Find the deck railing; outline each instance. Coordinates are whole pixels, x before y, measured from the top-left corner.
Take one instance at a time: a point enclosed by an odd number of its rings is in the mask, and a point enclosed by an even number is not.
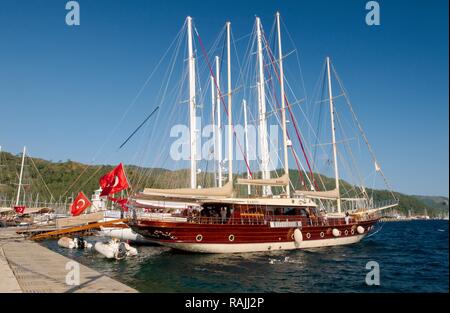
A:
[[[138,216],[142,219],[147,220],[173,222],[184,222],[198,224],[217,224],[240,225],[267,225],[271,222],[293,222],[297,221],[301,223],[302,226],[333,226],[345,225],[346,223],[345,218],[308,217],[301,215],[285,215],[281,216],[271,215],[264,215],[260,217],[228,217],[224,218],[215,216],[214,217],[200,216],[184,216],[180,214],[153,215],[149,214],[139,214]],[[355,222],[355,219],[349,217],[349,223]]]

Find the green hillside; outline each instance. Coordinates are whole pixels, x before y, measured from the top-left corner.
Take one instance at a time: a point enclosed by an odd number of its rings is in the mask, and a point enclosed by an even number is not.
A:
[[[25,163],[24,178],[25,200],[35,199],[39,193],[39,201],[59,201],[64,202],[66,198],[75,195],[81,190],[88,196],[98,187],[98,179],[114,167],[110,165],[100,165],[90,166],[69,160],[65,162],[52,162],[36,158],[27,158]],[[189,185],[189,170],[172,171],[159,168],[141,168],[134,166],[126,166],[127,176],[134,190],[139,190],[145,187],[164,188],[184,187]],[[401,202],[395,210],[406,213],[410,210],[414,213],[422,214],[426,208],[429,215],[434,216],[448,213],[448,198],[443,197],[412,196],[399,193],[395,193]],[[3,151],[0,155],[0,199],[12,199],[16,194],[18,178],[20,169],[21,157]],[[374,201],[379,201],[393,199],[388,190],[373,190],[367,189],[368,194],[373,194]],[[212,173],[201,173],[198,177],[199,183],[205,186],[212,186],[213,178]],[[315,174],[317,180],[322,180],[327,189],[334,189],[334,180],[328,177]],[[290,170],[291,179],[296,189],[300,189],[299,171]],[[353,187],[345,181],[341,181],[342,190],[349,190]],[[239,192],[244,193],[247,186],[240,186]],[[347,198],[353,195],[348,193]],[[259,173],[254,173],[256,177]]]

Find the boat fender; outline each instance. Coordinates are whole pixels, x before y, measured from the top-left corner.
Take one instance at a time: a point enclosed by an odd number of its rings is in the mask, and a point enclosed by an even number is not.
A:
[[[365,230],[364,231],[364,227],[360,226],[357,227],[357,231],[359,234],[363,234]]]
[[[298,247],[301,243],[303,240],[303,236],[300,230],[300,228],[299,230],[298,228],[294,230],[294,241],[296,246]]]
[[[332,231],[333,236],[338,237],[340,236],[340,231],[337,229],[335,227]]]
[[[65,237],[63,237],[58,240],[58,246],[66,248],[71,249],[75,248],[75,242],[71,238]]]

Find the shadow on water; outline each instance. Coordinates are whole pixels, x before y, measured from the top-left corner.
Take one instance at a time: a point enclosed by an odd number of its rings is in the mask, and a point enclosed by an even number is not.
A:
[[[258,253],[232,254],[196,254],[178,251],[159,246],[138,246],[139,256],[119,261],[105,259],[94,251],[67,250],[59,247],[55,241],[42,242],[49,248],[127,284],[143,292],[448,292],[448,221],[413,221],[411,222],[395,222],[383,224],[381,231],[357,244],[304,250],[278,251]],[[365,268],[368,261],[377,261],[380,267],[380,286],[368,286],[364,281],[369,270]],[[88,237],[89,242],[104,240],[98,237]]]

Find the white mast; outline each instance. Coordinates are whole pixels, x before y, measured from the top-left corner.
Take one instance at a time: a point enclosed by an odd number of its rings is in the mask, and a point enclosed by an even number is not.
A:
[[[213,154],[214,174],[214,186],[217,187],[217,166],[216,162],[217,158],[216,159],[217,151],[217,141],[216,137],[215,116],[215,99],[214,88],[215,90],[214,82],[214,78],[211,74],[210,78],[211,82],[211,100],[212,108],[211,106],[212,117],[213,137]]]
[[[188,30],[188,60],[189,82],[189,101],[190,123],[190,147],[191,159],[190,180],[191,188],[197,188],[197,180],[196,157],[196,108],[195,99],[196,95],[195,84],[195,60],[193,52],[192,33],[192,19],[189,15],[187,18]]]
[[[333,156],[334,160],[335,182],[338,195],[337,201],[337,205],[338,213],[341,213],[341,202],[339,188],[339,176],[337,158],[337,151],[335,133],[334,115],[334,111],[332,91],[331,81],[330,68],[330,60],[328,56],[326,59],[327,66],[328,84],[330,110],[331,126],[332,132],[332,136]]]
[[[26,148],[24,145],[22,157],[21,168],[19,178],[18,192],[17,193],[16,204],[14,205],[18,206],[19,204],[20,195],[22,184],[23,171],[25,158],[26,152]]]
[[[289,178],[288,150],[287,152],[287,140],[286,119],[285,96],[284,83],[283,58],[282,52],[281,37],[280,17],[280,13],[278,11],[276,14],[278,37],[278,48],[279,58],[280,80],[281,101],[282,109],[281,113],[282,117],[283,144],[284,156],[284,169],[285,173]],[[286,186],[286,192],[288,198],[290,195],[290,186],[289,181]]]
[[[247,112],[247,108],[246,101],[244,98],[243,102],[244,118],[244,124],[245,152],[245,156],[248,161],[249,150],[248,135]],[[247,169],[247,179],[250,179],[250,172],[248,166]],[[251,193],[251,187],[252,186],[248,185],[248,195],[252,194]]]
[[[233,171],[232,167],[233,151],[232,122],[232,106],[231,73],[231,62],[230,41],[231,23],[227,21],[226,25],[227,33],[227,65],[228,87],[228,129],[228,163],[229,163],[228,167],[229,177],[228,181],[231,183],[234,181],[232,175]]]
[[[220,96],[221,98],[220,85],[220,68],[219,57],[217,56],[215,57],[216,73],[216,80],[217,90],[216,96],[217,128],[217,151],[218,175],[218,186],[222,188],[222,137],[221,114],[221,101]]]
[[[270,179],[269,162],[269,153],[268,148],[267,127],[266,114],[265,91],[264,68],[263,59],[262,42],[262,38],[260,18],[256,17],[257,38],[259,71],[258,93],[259,115],[259,133],[260,143],[261,159],[261,163],[262,179]],[[271,186],[263,186],[263,195],[267,195],[271,193]]]

